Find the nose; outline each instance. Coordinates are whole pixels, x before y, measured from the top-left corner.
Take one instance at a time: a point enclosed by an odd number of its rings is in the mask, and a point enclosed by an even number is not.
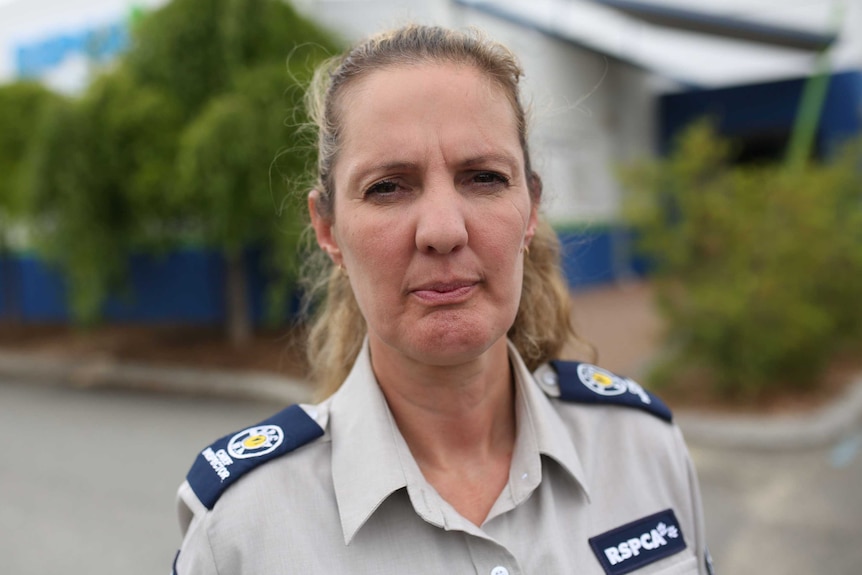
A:
[[[425,190],[422,195],[422,200],[418,206],[418,220],[416,228],[416,246],[423,253],[447,254],[456,251],[467,244],[468,235],[463,200],[453,184],[439,186],[434,186]]]

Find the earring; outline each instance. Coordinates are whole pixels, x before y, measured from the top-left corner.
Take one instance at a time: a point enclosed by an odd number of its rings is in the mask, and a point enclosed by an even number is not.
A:
[[[343,263],[338,263],[337,266],[338,271],[343,275],[346,276],[348,275],[347,272],[346,268]]]
[[[530,251],[529,248],[529,244],[525,244],[523,250],[525,256],[528,256]]]

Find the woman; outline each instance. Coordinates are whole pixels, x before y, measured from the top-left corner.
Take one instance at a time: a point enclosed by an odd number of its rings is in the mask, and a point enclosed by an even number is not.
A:
[[[260,424],[223,438],[201,453],[179,492],[184,541],[175,563],[175,573],[479,573],[497,575],[521,573],[705,573],[709,570],[696,480],[683,441],[666,408],[637,384],[588,364],[552,362],[573,334],[554,232],[540,219],[541,181],[531,169],[518,82],[522,72],[510,51],[475,34],[410,25],[364,41],[320,73],[309,101],[319,130],[319,178],[307,201],[316,240],[329,264],[322,285],[326,296],[311,334],[309,350],[314,379],[329,396],[317,405],[294,406]]]

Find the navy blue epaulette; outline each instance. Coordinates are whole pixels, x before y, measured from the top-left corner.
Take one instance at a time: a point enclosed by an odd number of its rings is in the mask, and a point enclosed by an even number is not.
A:
[[[266,462],[286,454],[310,442],[324,434],[324,430],[298,405],[292,405],[259,424],[221,438],[202,451],[197,457],[186,478],[194,493],[207,509],[212,509],[219,498],[232,484],[245,474]]]
[[[559,398],[564,401],[592,404],[611,404],[627,406],[645,411],[668,422],[672,422],[672,413],[663,401],[631,379],[619,376],[592,364],[554,360],[549,363],[556,373],[560,392]]]

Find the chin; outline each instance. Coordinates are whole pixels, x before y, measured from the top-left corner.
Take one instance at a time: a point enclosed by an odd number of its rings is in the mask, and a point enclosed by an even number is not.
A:
[[[432,331],[420,334],[411,334],[411,337],[401,340],[401,344],[407,344],[411,349],[407,353],[422,363],[441,366],[456,365],[466,363],[479,357],[501,340],[505,340],[506,331],[500,331],[495,329],[479,328],[475,325],[470,325],[465,328],[461,326]]]

